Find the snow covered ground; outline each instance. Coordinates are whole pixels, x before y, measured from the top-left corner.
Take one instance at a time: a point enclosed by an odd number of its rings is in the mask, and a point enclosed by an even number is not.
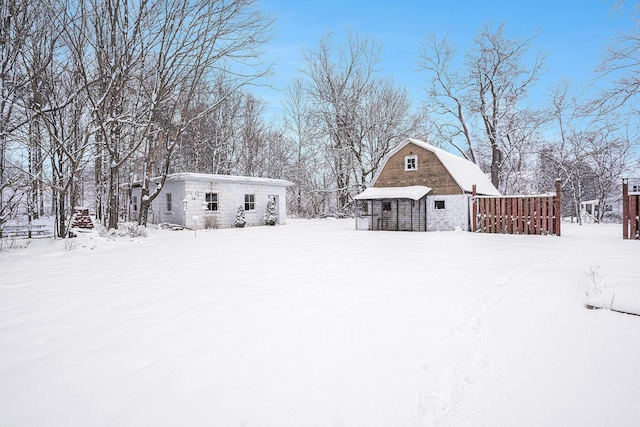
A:
[[[587,290],[606,303],[612,294],[628,307],[640,307],[640,242],[622,240],[620,225],[563,226],[563,237],[486,235],[458,232],[409,233],[356,231],[353,220],[289,220],[286,226],[204,231],[150,230],[148,238],[104,238],[91,232],[72,241],[43,239],[32,242],[28,248],[0,252],[0,426],[494,426],[635,426],[640,418],[640,317],[607,310],[586,310]]]

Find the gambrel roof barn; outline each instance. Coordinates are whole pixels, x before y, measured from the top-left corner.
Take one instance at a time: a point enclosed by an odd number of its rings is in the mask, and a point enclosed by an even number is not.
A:
[[[356,211],[357,229],[422,231],[459,229],[470,230],[470,200],[474,185],[478,195],[500,196],[499,192],[477,165],[463,158],[416,139],[409,138],[402,142],[385,157],[378,173],[374,176],[371,186],[354,198],[358,201]]]

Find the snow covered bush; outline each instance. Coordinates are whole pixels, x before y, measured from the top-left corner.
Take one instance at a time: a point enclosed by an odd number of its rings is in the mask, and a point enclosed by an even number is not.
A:
[[[147,237],[147,231],[146,227],[137,224],[133,222],[128,222],[126,223],[120,223],[118,229],[108,229],[101,226],[97,227],[100,236],[110,239],[114,239],[124,237]]]
[[[274,200],[269,200],[267,204],[267,206],[265,214],[265,224],[268,225],[276,225],[278,220],[277,215],[275,204]]]
[[[147,237],[147,228],[136,223],[123,223],[122,226],[122,230],[126,236],[131,237]]]
[[[235,227],[241,228],[245,226],[246,224],[244,207],[240,204],[237,211],[235,223]]]

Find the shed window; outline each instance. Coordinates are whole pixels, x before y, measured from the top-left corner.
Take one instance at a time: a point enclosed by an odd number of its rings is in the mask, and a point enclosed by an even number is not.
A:
[[[445,201],[443,200],[435,200],[434,203],[434,209],[437,210],[444,210],[445,208]]]
[[[137,196],[133,195],[135,196],[132,196],[133,211],[136,212],[138,211],[138,203]]]
[[[417,156],[415,155],[407,155],[409,156],[405,156],[405,171],[412,171],[417,170],[418,163]]]
[[[171,193],[167,193],[166,196],[166,210],[167,212],[171,212],[172,210],[172,195]]]
[[[255,195],[253,194],[245,194],[245,211],[248,211],[255,210]]]
[[[208,211],[218,211],[218,194],[216,193],[206,193],[205,195],[206,209]]]
[[[387,202],[382,202],[382,211],[389,212],[387,211],[391,211],[391,202]]]

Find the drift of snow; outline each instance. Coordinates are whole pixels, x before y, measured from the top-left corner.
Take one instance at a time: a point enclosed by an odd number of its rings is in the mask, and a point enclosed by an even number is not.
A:
[[[586,310],[586,293],[594,287],[585,273],[596,266],[608,290],[637,289],[640,285],[640,242],[621,240],[619,226],[563,226],[563,237],[488,235],[459,232],[408,233],[355,231],[353,220],[289,220],[285,226],[199,231],[150,230],[147,238],[105,238],[92,231],[72,240],[37,240],[24,249],[0,252],[0,425],[5,426],[382,426],[448,426],[635,425],[640,417],[640,317],[604,310]]]

